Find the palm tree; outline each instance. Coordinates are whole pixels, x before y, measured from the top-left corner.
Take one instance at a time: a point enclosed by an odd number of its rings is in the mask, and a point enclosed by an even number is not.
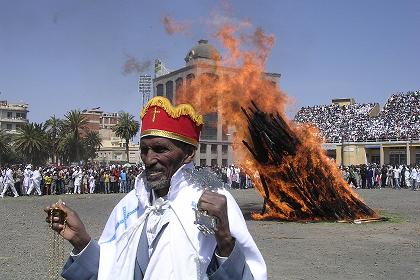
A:
[[[128,113],[123,112],[119,116],[117,124],[112,128],[116,136],[121,138],[125,140],[125,145],[127,162],[129,162],[129,140],[135,136],[139,130],[140,125],[139,122],[134,119],[134,116]]]
[[[45,129],[44,125],[41,123],[28,123],[18,129],[18,133],[14,137],[13,143],[15,150],[22,154],[26,161],[35,164],[40,164],[44,163],[48,158],[48,138]]]
[[[84,138],[83,139],[84,148],[85,152],[85,159],[87,160],[95,158],[97,150],[102,146],[102,140],[99,134],[99,132],[95,131],[88,131]]]
[[[65,114],[64,127],[64,131],[68,132],[68,133],[72,134],[73,141],[73,148],[75,152],[75,160],[79,161],[81,159],[80,154],[82,147],[81,137],[81,133],[85,128],[87,124],[87,120],[82,114],[79,110],[73,110]]]
[[[60,134],[62,129],[62,125],[63,121],[58,118],[54,115],[53,114],[45,123],[45,125],[47,129],[48,135],[52,150],[51,153],[53,162],[58,163],[58,150],[60,138]]]
[[[1,129],[0,132],[0,166],[3,160],[3,162],[5,161],[4,159],[8,158],[11,152],[11,145],[10,147],[11,139],[10,134],[6,133],[5,131]]]
[[[74,149],[75,145],[76,147],[75,140],[72,133],[63,133],[58,144],[58,154],[60,158],[61,162],[67,163],[67,164],[76,160]]]

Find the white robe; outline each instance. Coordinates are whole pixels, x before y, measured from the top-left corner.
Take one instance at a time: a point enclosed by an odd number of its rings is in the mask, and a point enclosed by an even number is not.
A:
[[[194,223],[195,219],[194,209],[203,191],[202,187],[195,182],[192,173],[192,163],[180,168],[173,176],[171,180],[171,187],[168,194],[169,204],[172,212],[169,224],[163,233],[149,262],[144,279],[156,279],[158,274],[160,279],[192,280],[207,279],[206,269],[210,262],[216,246],[215,236],[204,236]],[[150,211],[149,198],[150,193],[145,188],[145,179],[143,175],[136,177],[135,189],[126,195],[117,205],[111,213],[102,235],[99,240],[100,250],[100,259],[98,279],[132,279],[134,272],[134,263],[139,239],[147,212]],[[243,253],[255,280],[267,280],[266,266],[262,256],[248,231],[242,213],[231,194],[224,189],[218,189],[217,192],[226,196],[227,200],[229,222],[231,233]]]
[[[29,169],[25,169],[24,172],[23,176],[24,176],[23,182],[23,186],[27,188],[30,186],[31,177],[33,172]]]
[[[41,192],[40,188],[42,179],[42,176],[39,170],[35,170],[32,174],[32,176],[30,182],[30,186],[27,192],[27,193],[29,196],[34,188],[35,188],[39,196],[40,194],[41,196]]]

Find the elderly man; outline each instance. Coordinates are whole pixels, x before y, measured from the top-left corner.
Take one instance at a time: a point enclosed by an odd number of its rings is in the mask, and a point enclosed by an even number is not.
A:
[[[196,180],[193,171],[193,161],[203,120],[190,105],[184,103],[174,108],[168,99],[161,97],[154,97],[143,110],[140,147],[142,160],[146,169],[136,178],[135,189],[126,195],[113,210],[98,242],[92,240],[75,212],[62,203],[57,205],[66,215],[66,227],[58,222],[59,218],[53,218],[52,228],[58,232],[73,245],[74,249],[63,270],[62,276],[67,279],[180,279],[267,279],[265,263],[256,245],[248,231],[242,214],[233,197],[225,189],[214,189],[209,191]],[[198,218],[204,210],[207,215],[201,217],[213,217],[217,221],[215,228],[208,224],[203,226]],[[46,208],[47,214],[52,208]],[[47,217],[48,223],[51,217]]]

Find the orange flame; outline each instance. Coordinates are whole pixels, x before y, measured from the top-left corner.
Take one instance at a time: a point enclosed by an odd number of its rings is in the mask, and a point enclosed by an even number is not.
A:
[[[264,191],[261,181],[257,178],[262,175],[267,179],[271,195],[271,202],[265,214],[253,214],[255,219],[274,218],[288,220],[297,220],[297,210],[310,220],[320,220],[307,204],[296,192],[296,186],[278,176],[290,168],[299,172],[299,177],[302,182],[309,182],[313,176],[320,176],[334,185],[336,190],[352,208],[356,208],[354,218],[367,218],[357,209],[357,205],[360,201],[356,194],[343,179],[336,165],[328,159],[321,147],[321,139],[316,136],[316,131],[308,126],[297,126],[287,120],[284,111],[289,99],[287,95],[275,84],[269,79],[264,71],[266,61],[274,44],[274,35],[267,35],[262,28],[256,28],[252,34],[241,34],[233,25],[225,24],[215,33],[215,37],[219,39],[227,51],[222,61],[216,61],[214,65],[199,65],[207,68],[207,73],[197,77],[185,88],[176,94],[176,104],[188,102],[192,104],[203,114],[217,112],[223,125],[235,127],[233,142],[235,161],[249,174],[254,176],[254,184],[257,190],[264,196]],[[248,123],[240,108],[249,108],[251,101],[255,101],[261,110],[268,113],[278,112],[284,119],[302,142],[296,155],[286,157],[282,165],[268,168],[257,162],[242,143],[244,139],[250,142],[248,130]],[[299,202],[299,209],[295,209],[288,203],[282,200],[280,190],[286,192]],[[323,194],[326,199],[334,199],[333,195]],[[241,49],[245,44],[246,50]],[[323,192],[322,188],[318,191]]]

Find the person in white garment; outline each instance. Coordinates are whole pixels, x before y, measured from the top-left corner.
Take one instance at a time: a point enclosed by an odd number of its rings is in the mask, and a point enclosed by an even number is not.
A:
[[[420,166],[417,166],[417,170],[416,185],[416,190],[419,190],[420,188]]]
[[[89,191],[92,195],[94,193],[95,189],[95,176],[94,178],[93,173],[91,173],[89,177]]]
[[[416,190],[416,184],[417,174],[417,170],[415,166],[413,166],[411,170],[410,175],[411,186],[412,190]]]
[[[0,194],[3,190],[4,186],[4,180],[5,170],[2,170],[0,167]]]
[[[61,202],[44,208],[47,214],[52,207],[58,207],[66,214],[66,226],[58,222],[59,218],[47,216],[46,222],[52,222],[52,228],[71,243],[74,248],[63,270],[62,276],[66,279],[77,280],[91,279],[128,280],[156,279],[163,280],[225,280],[230,279],[241,280],[267,280],[266,265],[260,252],[248,231],[243,215],[233,196],[221,186],[212,188],[201,181],[194,171],[193,162],[203,122],[202,116],[197,114],[191,105],[183,104],[173,107],[170,101],[163,97],[153,97],[141,112],[142,124],[140,140],[140,154],[146,170],[136,177],[135,189],[128,193],[114,208],[98,242],[91,238],[76,212]]]
[[[83,173],[79,166],[75,168],[77,169],[73,172],[72,177],[74,180],[74,194],[80,194],[81,192],[81,188]]]
[[[2,193],[0,194],[0,198],[3,198],[8,188],[10,188],[11,189],[13,193],[15,198],[19,196],[14,185],[15,183],[15,181],[13,177],[13,170],[9,167],[7,167],[6,170],[3,181],[4,187]]]
[[[27,194],[28,191],[30,187],[30,183],[33,171],[32,172],[32,167],[29,163],[29,165],[27,165],[23,173],[22,194]]]
[[[32,191],[35,189],[36,192],[39,196],[42,195],[41,188],[40,190],[42,178],[41,170],[42,172],[42,167],[38,167],[40,168],[34,170],[32,174],[30,182],[30,186],[27,192],[27,195],[31,195]]]

